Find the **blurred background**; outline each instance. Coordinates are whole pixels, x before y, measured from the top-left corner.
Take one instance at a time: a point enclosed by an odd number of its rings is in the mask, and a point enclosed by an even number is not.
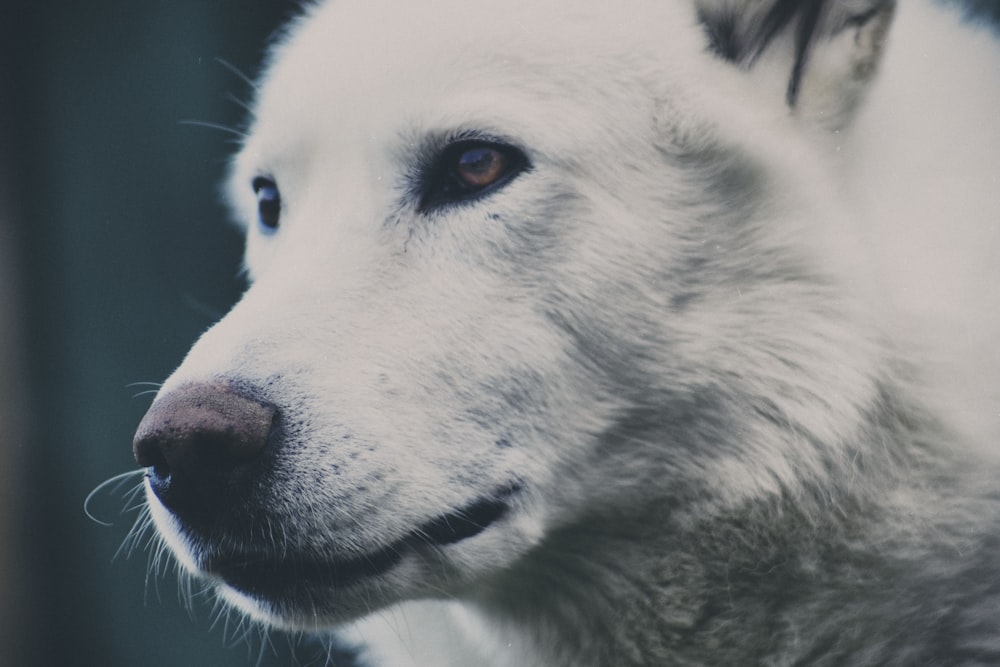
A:
[[[281,0],[173,0],[81,2],[54,0],[40,3],[4,2],[0,27],[0,666],[141,667],[309,664],[311,652],[302,648],[296,661],[283,637],[261,650],[260,640],[242,641],[234,628],[212,627],[211,606],[197,601],[190,612],[180,600],[174,574],[147,581],[147,554],[141,547],[129,558],[116,554],[136,514],[120,515],[123,494],[140,479],[97,495],[90,510],[111,527],[87,519],[83,508],[86,495],[108,477],[137,468],[130,452],[132,432],[152,398],[138,382],[161,382],[179,362],[192,341],[232,304],[243,287],[238,277],[242,242],[219,203],[218,186],[234,144],[234,134],[186,123],[191,120],[239,128],[246,114],[237,101],[250,99],[250,87],[219,60],[253,77],[270,35],[293,10],[293,2]]]
[[[180,599],[174,576],[147,580],[147,555],[141,547],[129,558],[116,554],[136,513],[120,514],[124,492],[139,480],[97,494],[89,509],[109,527],[86,518],[83,499],[105,479],[136,468],[131,452],[132,433],[151,399],[142,382],[160,382],[174,369],[194,339],[227,309],[239,295],[240,236],[228,225],[217,192],[235,136],[188,121],[238,128],[245,115],[238,101],[250,99],[250,87],[232,69],[254,76],[269,36],[294,9],[291,0],[106,0],[86,3],[52,0],[36,3],[4,2],[0,23],[0,666],[154,667],[320,664],[313,647],[292,648],[280,635],[268,646],[212,621],[211,607],[198,599],[190,611]],[[965,4],[996,21],[1000,0],[973,0]]]

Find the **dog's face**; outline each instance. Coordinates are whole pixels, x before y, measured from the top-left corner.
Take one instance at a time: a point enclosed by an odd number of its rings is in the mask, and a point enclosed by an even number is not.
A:
[[[664,1],[654,17],[606,7],[540,8],[520,2],[494,13],[473,3],[366,3],[342,0],[316,10],[277,51],[260,94],[251,130],[233,170],[229,193],[247,234],[246,264],[253,284],[236,308],[204,336],[165,386],[137,440],[140,462],[151,467],[150,503],[158,528],[186,568],[213,579],[226,599],[255,616],[285,626],[312,627],[341,622],[402,599],[452,593],[509,569],[554,531],[599,509],[615,515],[637,493],[649,499],[694,496],[739,453],[718,437],[747,415],[728,399],[754,362],[735,340],[776,337],[793,324],[786,313],[756,331],[748,327],[773,296],[761,297],[807,262],[749,222],[766,206],[767,156],[750,158],[739,122],[724,131],[695,91],[708,79],[736,82],[707,52],[692,9]],[[774,302],[782,314],[797,292],[786,288]],[[795,313],[794,327],[809,326],[809,313]],[[182,433],[185,444],[166,443],[168,433]],[[656,449],[654,456],[634,457],[634,448]],[[211,458],[191,451],[215,446]]]

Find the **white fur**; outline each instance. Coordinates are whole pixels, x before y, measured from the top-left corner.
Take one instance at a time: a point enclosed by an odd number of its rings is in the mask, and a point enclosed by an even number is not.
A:
[[[221,596],[253,617],[283,627],[318,630],[340,627],[374,665],[515,667],[815,661],[811,640],[837,626],[863,629],[882,610],[915,607],[911,597],[874,587],[849,596],[845,576],[813,546],[844,529],[844,545],[919,563],[932,561],[930,533],[958,550],[975,546],[973,523],[998,516],[976,488],[975,468],[994,458],[1000,429],[1000,69],[1000,52],[988,32],[970,30],[940,8],[912,0],[900,3],[879,73],[837,96],[854,38],[818,44],[796,112],[786,107],[784,41],[747,72],[708,53],[693,3],[629,0],[623,3],[336,0],[311,9],[278,44],[266,73],[247,142],[235,162],[230,192],[239,217],[247,226],[247,267],[254,284],[233,311],[201,339],[163,390],[222,376],[251,382],[286,415],[290,437],[275,479],[301,482],[292,497],[275,488],[262,493],[282,545],[348,557],[388,544],[416,526],[516,480],[522,486],[507,517],[470,540],[406,556],[379,579],[340,591],[317,590],[314,608],[286,614],[219,582]],[[476,130],[525,149],[533,168],[481,201],[427,214],[417,211],[408,188],[429,138]],[[723,578],[780,560],[762,554],[784,537],[802,548],[803,596],[765,625],[754,595],[735,586],[715,619],[704,619],[729,584]],[[281,226],[273,235],[257,230],[252,178],[273,176],[282,196]],[[186,568],[198,573],[197,551],[150,493],[157,525]],[[907,661],[908,653],[874,644],[850,656]],[[947,492],[935,485],[937,469],[962,480]]]

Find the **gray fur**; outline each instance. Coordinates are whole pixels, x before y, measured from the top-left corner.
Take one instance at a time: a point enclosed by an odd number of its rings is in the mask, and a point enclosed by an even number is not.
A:
[[[208,577],[224,600],[259,621],[296,630],[339,632],[374,666],[631,667],[662,665],[1000,665],[997,462],[1000,306],[995,295],[998,203],[982,169],[994,169],[1000,132],[960,142],[969,121],[938,118],[934,92],[954,84],[980,125],[1000,93],[996,82],[965,86],[953,76],[911,76],[931,46],[919,30],[940,25],[936,58],[997,66],[1000,50],[981,34],[967,45],[954,18],[921,3],[732,1],[535,4],[517,1],[489,10],[456,0],[427,7],[343,0],[312,7],[275,47],[246,144],[232,167],[231,201],[248,234],[247,265],[253,284],[240,304],[198,343],[161,393],[216,386],[274,407],[278,415],[259,460],[239,468],[241,496],[194,522],[160,504],[155,469],[148,499],[156,525],[187,571]],[[471,137],[524,153],[524,169],[495,190],[422,209],[419,200],[444,150]],[[255,227],[257,201],[248,185],[263,176],[281,190],[281,226]],[[215,565],[224,560],[271,564],[285,590],[255,588]],[[495,509],[480,531],[451,540],[434,536],[446,522],[484,507]],[[381,564],[358,578],[316,575],[367,559]],[[930,129],[915,132],[897,116],[926,110]],[[914,165],[964,165],[979,165],[961,178]],[[895,13],[903,31],[893,52]]]

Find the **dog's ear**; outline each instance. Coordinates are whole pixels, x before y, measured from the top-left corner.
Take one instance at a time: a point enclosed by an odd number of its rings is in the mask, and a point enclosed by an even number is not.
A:
[[[877,69],[895,6],[895,0],[695,0],[699,18],[707,35],[709,48],[720,57],[750,71],[763,72],[763,76],[783,88],[787,104],[799,115],[825,127],[838,129],[848,124]]]

